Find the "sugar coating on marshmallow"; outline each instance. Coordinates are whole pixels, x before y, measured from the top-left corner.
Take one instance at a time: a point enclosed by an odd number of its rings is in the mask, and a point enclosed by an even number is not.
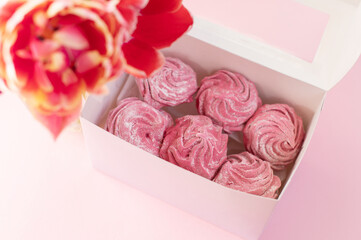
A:
[[[157,156],[159,156],[159,151],[164,135],[166,129],[174,124],[171,117],[167,112],[153,108],[153,107],[137,98],[132,97],[124,99],[119,102],[117,107],[110,111],[107,121],[107,131],[140,148]]]
[[[165,106],[175,106],[184,103],[193,101],[192,95],[198,90],[196,74],[192,68],[179,59],[175,58],[167,57],[164,66],[158,71],[150,77],[146,78],[136,78],[136,82],[145,102],[146,102],[158,109]]]
[[[223,127],[226,132],[241,131],[243,128],[245,123],[255,112],[262,104],[262,102],[258,95],[258,92],[254,83],[250,81],[240,74],[224,70],[220,70],[214,74],[203,79],[196,97],[197,99],[197,106],[198,112],[211,118],[214,122],[216,124]]]
[[[296,113],[294,109],[286,104],[267,104],[258,109],[252,118],[248,121],[243,130],[244,138],[244,143],[247,150],[263,160],[270,162],[273,169],[277,170],[281,170],[294,162],[300,152],[305,135],[302,119]]]
[[[187,170],[209,179],[213,178],[216,172],[226,160],[228,135],[222,133],[222,128],[213,124],[211,119],[205,116],[198,115],[194,116],[189,115],[177,119],[175,125],[167,130],[160,152],[160,157]]]
[[[278,195],[278,191],[281,185],[280,179],[276,176],[274,174],[269,162],[264,161],[248,152],[244,152],[228,156],[227,160],[222,167],[214,179],[215,182],[230,188],[244,192],[261,196],[272,198],[276,198]]]

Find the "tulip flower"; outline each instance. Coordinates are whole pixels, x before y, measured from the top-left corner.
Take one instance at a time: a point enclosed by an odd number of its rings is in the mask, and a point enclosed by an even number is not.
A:
[[[88,92],[98,94],[106,92],[105,84],[125,72],[141,77],[148,77],[164,64],[164,57],[158,50],[169,46],[189,29],[193,23],[192,17],[183,5],[181,0],[38,0],[9,0],[0,10],[0,78],[4,80],[6,86],[20,96],[35,117],[51,131],[52,135],[56,138],[67,125],[79,116],[83,93]]]

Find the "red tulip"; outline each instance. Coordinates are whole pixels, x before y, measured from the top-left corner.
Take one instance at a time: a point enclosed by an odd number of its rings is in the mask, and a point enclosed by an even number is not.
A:
[[[140,77],[148,76],[161,67],[164,62],[164,56],[157,50],[169,46],[189,29],[193,22],[192,18],[187,10],[182,5],[182,0],[107,0],[9,0],[0,10],[0,75],[9,89],[18,93],[36,118],[42,122],[56,138],[67,125],[79,116],[82,96],[87,91],[93,93],[105,93],[105,84],[117,77],[124,71]]]

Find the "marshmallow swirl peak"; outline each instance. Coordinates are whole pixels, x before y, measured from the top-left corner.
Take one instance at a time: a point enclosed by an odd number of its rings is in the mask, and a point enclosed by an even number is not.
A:
[[[273,170],[268,162],[264,161],[253,155],[248,152],[244,152],[242,153],[228,156],[227,161],[222,167],[217,175],[214,180],[216,182],[227,187],[244,192],[261,196],[272,198],[276,198],[278,194],[278,190],[281,186],[281,182],[279,178],[273,174]]]
[[[173,121],[171,117],[167,112],[153,108],[153,107],[137,98],[132,97],[124,99],[119,102],[117,107],[110,111],[107,121],[107,130],[111,133],[136,146],[157,156],[159,156],[159,151],[163,138],[166,129],[172,125]]]
[[[240,131],[244,128],[244,123],[249,119],[262,104],[261,100],[258,95],[258,92],[254,83],[245,78],[243,75],[224,70],[220,70],[213,75],[205,78],[201,81],[201,85],[197,95],[197,104],[198,112],[209,117],[218,125],[223,127],[226,132]]]
[[[244,143],[247,150],[262,159],[269,162],[274,170],[281,170],[295,161],[299,152],[300,152],[305,135],[302,119],[298,116],[293,108],[285,104],[271,104],[262,106],[247,123],[243,131],[244,137]]]
[[[192,102],[193,100],[192,95],[198,90],[196,74],[192,68],[179,59],[175,58],[167,57],[164,65],[161,69],[151,76],[147,78],[136,78],[136,82],[145,102],[146,102],[158,109],[165,106],[175,106],[187,102]]]
[[[187,115],[176,120],[176,125],[168,129],[161,148],[160,151],[160,157],[187,170],[209,179],[213,179],[216,172],[226,160],[228,135],[222,133],[222,128],[213,124],[210,118],[203,116],[195,116]]]

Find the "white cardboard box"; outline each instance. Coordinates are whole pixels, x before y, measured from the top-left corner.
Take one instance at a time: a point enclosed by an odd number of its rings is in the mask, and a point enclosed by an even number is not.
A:
[[[319,52],[313,63],[306,63],[276,49],[246,37],[241,34],[201,19],[196,18],[195,25],[189,35],[183,37],[170,48],[164,51],[165,55],[178,57],[193,67],[197,73],[199,82],[204,76],[211,74],[220,69],[226,69],[242,73],[249,79],[255,82],[264,103],[286,103],[294,107],[296,111],[303,119],[306,132],[306,138],[301,151],[292,169],[287,178],[287,182],[277,200],[252,195],[224,187],[174,165],[148,153],[116,137],[104,130],[104,124],[108,111],[115,106],[118,96],[126,97],[133,94],[136,89],[135,82],[125,74],[116,81],[109,83],[110,94],[103,96],[93,96],[89,97],[84,107],[81,120],[86,144],[91,159],[95,168],[136,188],[216,225],[245,239],[258,239],[275,205],[279,202],[303,157],[310,141],[319,116],[326,93],[351,67],[361,52],[361,41],[357,45],[356,40],[361,39],[360,10],[358,6],[352,5],[352,12],[349,7],[345,12],[336,14],[336,19],[342,19],[341,14],[349,20],[351,12],[354,24],[350,29],[354,29],[355,25],[360,27],[357,31],[353,32],[352,39],[338,37],[337,42],[337,49],[329,54],[330,58],[334,57],[335,51],[342,60],[341,64],[337,59],[328,59],[321,65],[319,61],[326,59],[327,51],[335,39],[329,39],[337,29],[344,28],[343,23],[350,27],[350,21],[336,21],[332,12],[330,12],[330,23],[320,46]],[[335,75],[330,75],[324,68],[330,68]],[[338,47],[344,47],[344,51],[338,51]],[[347,5],[348,1],[337,1]]]

